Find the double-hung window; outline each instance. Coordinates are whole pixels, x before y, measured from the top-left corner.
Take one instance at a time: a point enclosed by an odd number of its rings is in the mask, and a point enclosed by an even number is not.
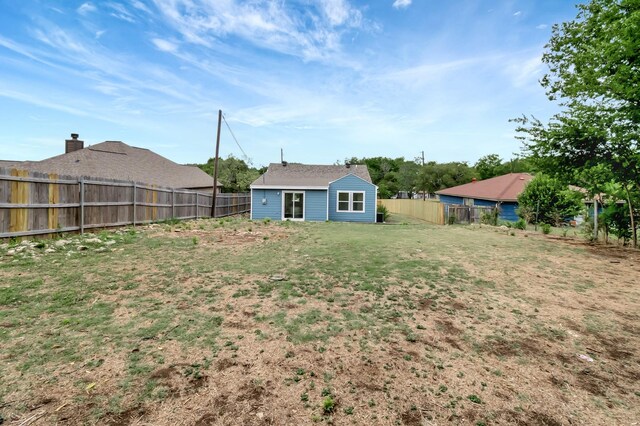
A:
[[[355,212],[364,213],[365,208],[364,204],[365,200],[365,192],[349,191],[337,191],[337,212]]]

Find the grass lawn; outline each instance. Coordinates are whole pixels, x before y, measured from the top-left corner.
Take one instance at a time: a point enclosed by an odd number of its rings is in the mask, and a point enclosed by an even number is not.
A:
[[[5,424],[204,425],[304,424],[413,425],[467,424],[576,425],[637,424],[640,420],[640,259],[639,252],[588,245],[581,240],[487,227],[437,226],[395,219],[397,224],[285,223],[228,219],[166,224],[30,244],[0,246],[0,417]]]

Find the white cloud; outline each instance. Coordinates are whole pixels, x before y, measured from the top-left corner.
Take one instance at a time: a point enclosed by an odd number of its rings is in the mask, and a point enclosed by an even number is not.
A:
[[[516,17],[521,15],[523,13],[520,11],[516,11],[513,15],[513,16],[517,16]]]
[[[97,10],[96,6],[95,6],[89,2],[85,2],[87,3],[83,3],[79,8],[78,6],[77,12],[82,15],[85,15],[89,13],[94,12]]]
[[[157,49],[166,52],[173,53],[177,51],[178,47],[178,45],[174,43],[167,40],[156,38],[154,38],[151,40]]]
[[[102,37],[106,32],[106,30],[99,30],[95,32],[95,38],[98,39]]]
[[[536,29],[543,30],[549,27],[548,26],[547,24],[540,24],[536,26]]]
[[[527,86],[538,87],[537,79],[543,73],[543,64],[541,60],[541,56],[538,53],[536,56],[526,59],[520,58],[516,58],[510,63],[505,66],[505,71],[510,78],[515,88],[522,88]]]
[[[106,5],[114,11],[110,15],[119,19],[126,21],[130,23],[136,23],[134,16],[120,3],[111,2]]]
[[[395,0],[393,4],[393,7],[397,9],[405,8],[409,7],[412,3],[412,0]]]
[[[309,0],[309,6],[302,9],[281,1],[243,2],[235,0],[218,1],[196,0],[154,0],[155,4],[170,25],[179,31],[187,42],[211,47],[219,40],[229,36],[236,36],[256,46],[289,55],[297,56],[307,60],[324,60],[341,51],[341,39],[346,30],[363,28],[364,24],[361,12],[350,5],[349,0]]]

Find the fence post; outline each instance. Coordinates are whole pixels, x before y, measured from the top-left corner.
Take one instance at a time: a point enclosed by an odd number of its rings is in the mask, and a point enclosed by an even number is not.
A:
[[[133,218],[132,222],[134,227],[136,226],[136,219],[137,213],[136,208],[137,190],[137,186],[136,182],[133,182]]]
[[[172,189],[172,217],[170,218],[174,219],[175,217],[175,189]]]
[[[198,192],[196,192],[195,195],[195,218],[198,219],[199,217],[199,209],[198,196]]]
[[[84,186],[85,186],[84,182],[84,178],[80,178],[79,185],[80,183],[80,231],[82,235],[84,232],[84,194]]]

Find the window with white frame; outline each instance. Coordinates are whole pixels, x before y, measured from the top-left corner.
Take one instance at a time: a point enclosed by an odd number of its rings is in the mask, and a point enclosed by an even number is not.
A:
[[[364,208],[365,193],[358,191],[337,191],[337,212],[355,212],[364,213],[365,206]]]

